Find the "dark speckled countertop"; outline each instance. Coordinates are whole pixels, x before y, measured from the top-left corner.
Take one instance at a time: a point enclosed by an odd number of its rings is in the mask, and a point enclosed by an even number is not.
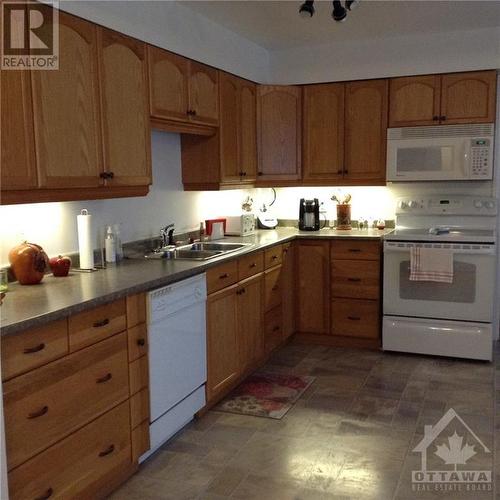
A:
[[[225,241],[245,242],[253,244],[241,251],[206,261],[158,260],[126,259],[117,265],[92,273],[71,272],[67,278],[55,278],[48,274],[39,285],[29,286],[22,286],[16,283],[9,285],[9,290],[0,309],[0,335],[7,335],[63,318],[80,311],[118,299],[127,295],[154,289],[203,272],[209,268],[222,262],[237,258],[244,254],[298,238],[336,239],[340,238],[365,239],[379,239],[393,230],[392,229],[380,230],[373,229],[342,231],[326,229],[316,232],[301,232],[294,228],[279,228],[275,230],[265,231],[261,230],[249,237],[226,237]]]

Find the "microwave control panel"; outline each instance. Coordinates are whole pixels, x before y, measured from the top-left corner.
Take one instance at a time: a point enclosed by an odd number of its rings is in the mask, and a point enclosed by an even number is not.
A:
[[[492,170],[492,155],[491,140],[488,138],[476,138],[471,140],[471,171],[470,173],[472,178],[478,177],[483,178],[491,178]]]

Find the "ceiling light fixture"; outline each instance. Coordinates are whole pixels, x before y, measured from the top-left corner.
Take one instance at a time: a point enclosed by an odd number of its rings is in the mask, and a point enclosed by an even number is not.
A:
[[[340,22],[344,21],[346,19],[347,15],[347,11],[340,0],[333,0],[333,7],[332,16],[335,21]]]
[[[315,11],[314,6],[314,0],[307,0],[300,6],[299,11],[299,15],[304,18],[311,18],[314,14]]]
[[[343,2],[340,0],[333,0],[333,7],[332,16],[335,21],[340,22],[345,21],[348,11],[351,11],[358,7],[361,0],[346,0]],[[302,18],[309,19],[314,15],[315,11],[314,4],[314,0],[305,0],[301,5],[299,9],[299,14]]]

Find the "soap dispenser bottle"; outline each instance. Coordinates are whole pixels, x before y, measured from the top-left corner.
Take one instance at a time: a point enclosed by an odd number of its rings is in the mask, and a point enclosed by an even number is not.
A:
[[[105,241],[105,245],[106,263],[116,263],[116,239],[111,225],[108,225],[106,231]]]

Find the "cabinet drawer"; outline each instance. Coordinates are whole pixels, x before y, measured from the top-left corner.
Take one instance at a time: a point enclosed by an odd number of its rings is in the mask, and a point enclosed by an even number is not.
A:
[[[143,454],[150,449],[150,435],[149,422],[144,420],[139,426],[132,430],[131,434],[132,446],[132,459],[135,463],[139,458]]]
[[[276,245],[269,249],[264,251],[265,269],[278,265],[282,263],[283,255],[283,245]]]
[[[96,482],[103,479],[115,469],[121,467],[125,468],[131,466],[131,447],[128,404],[125,402],[9,473],[8,477],[10,498],[16,500],[51,498],[93,498],[88,489]]]
[[[68,353],[68,339],[67,320],[58,321],[14,335],[3,337],[1,343],[2,379],[5,380],[38,367],[63,356]]]
[[[147,420],[149,424],[149,410],[150,406],[149,393],[149,389],[145,388],[133,395],[130,399],[131,429],[133,429],[141,423],[146,420]]]
[[[238,278],[238,268],[237,261],[236,260],[223,264],[208,270],[206,274],[207,284],[207,293],[209,294],[218,291],[237,282]]]
[[[130,362],[135,360],[144,355],[148,353],[147,329],[147,325],[143,323],[131,328],[127,329],[128,347],[128,354]]]
[[[117,301],[86,311],[71,316],[68,321],[70,353],[82,348],[88,346],[122,331],[126,329],[126,307],[125,298]]]
[[[241,257],[238,262],[238,280],[240,281],[247,278],[259,273],[264,270],[264,252],[256,252],[249,255]]]
[[[267,353],[279,346],[283,338],[282,321],[282,310],[280,306],[270,311],[265,314],[265,348]]]
[[[128,367],[126,334],[123,333],[93,346],[15,378],[4,384],[4,403],[7,453],[9,470],[15,467],[129,397],[127,367]]]
[[[361,260],[379,260],[380,258],[381,246],[379,241],[343,240],[337,240],[332,242],[331,251],[331,258],[334,259]]]
[[[379,261],[364,261],[360,260],[356,261],[346,260],[332,260],[331,267],[332,296],[359,299],[369,299],[378,300],[380,293],[380,274]]]
[[[281,266],[265,272],[265,297],[264,301],[265,307],[265,312],[269,311],[275,308],[281,304],[282,300],[282,296],[281,275],[282,267]]]
[[[129,364],[129,369],[130,391],[130,396],[145,388],[148,388],[149,383],[148,364],[148,356],[143,356]]]
[[[335,299],[332,301],[331,314],[331,331],[333,335],[374,339],[379,337],[380,332],[379,301],[360,300]]]

